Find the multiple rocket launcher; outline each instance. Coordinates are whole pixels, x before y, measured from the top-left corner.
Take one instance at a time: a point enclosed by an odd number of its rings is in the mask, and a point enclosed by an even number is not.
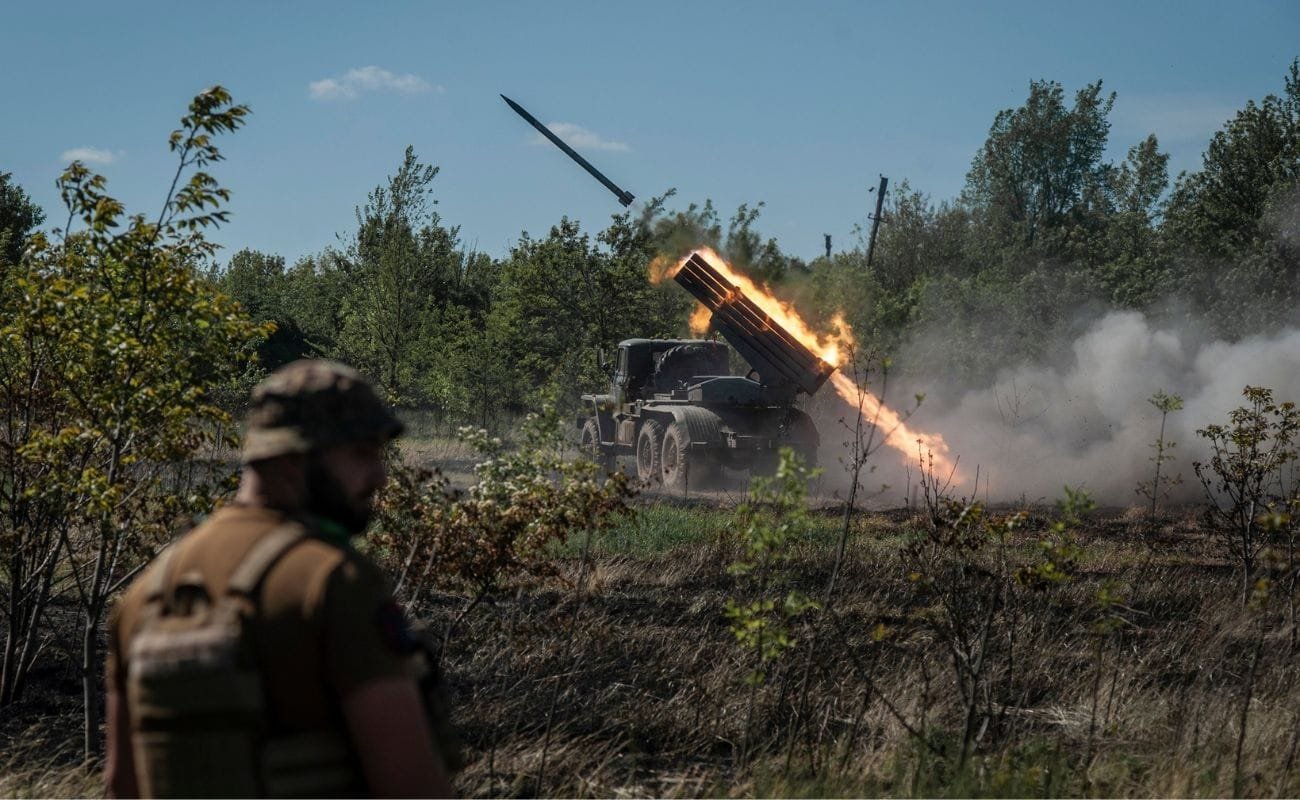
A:
[[[811,397],[825,382],[836,369],[815,354],[777,323],[698,253],[692,253],[673,276],[675,280],[713,313],[713,325],[757,372],[763,386],[777,391],[804,392]],[[501,95],[503,100],[517,113],[613,193],[626,208],[635,197],[616,185],[528,112],[508,97]]]

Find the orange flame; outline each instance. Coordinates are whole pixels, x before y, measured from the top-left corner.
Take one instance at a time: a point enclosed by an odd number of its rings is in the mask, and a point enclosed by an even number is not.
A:
[[[689,329],[694,336],[702,336],[707,332],[712,316],[710,309],[701,303],[692,314],[689,320],[688,325]]]
[[[884,435],[885,443],[908,458],[915,458],[919,453],[926,461],[925,469],[931,469],[929,461],[931,457],[934,476],[943,482],[951,476],[953,484],[959,486],[962,482],[955,469],[956,465],[950,456],[948,447],[941,434],[929,434],[909,429],[899,414],[886,406],[870,392],[859,388],[856,383],[842,372],[836,371],[831,377],[831,383],[842,400],[857,410],[860,401],[864,424],[874,424]]]
[[[850,328],[838,313],[832,320],[835,330],[824,336],[814,332],[791,305],[777,298],[765,287],[757,284],[747,276],[735,270],[718,254],[709,247],[701,247],[677,261],[670,269],[665,269],[659,257],[651,262],[650,279],[654,284],[675,275],[692,255],[699,255],[777,323],[828,363],[836,366],[840,365],[841,349],[851,350],[855,342]],[[692,331],[707,329],[707,316],[703,317],[705,325],[697,327],[700,316],[698,310],[692,318]]]
[[[734,269],[712,249],[705,247],[694,251],[674,263],[664,256],[656,257],[650,264],[650,280],[655,283],[674,276],[692,255],[697,253],[777,323],[826,362],[837,367],[844,366],[845,354],[853,353],[856,341],[851,328],[839,312],[832,316],[832,332],[824,335],[816,334],[791,305],[775,297],[770,291]],[[915,458],[918,451],[932,456],[935,475],[943,479],[954,474],[954,483],[961,483],[955,475],[955,466],[942,435],[922,433],[909,428],[899,414],[886,406],[868,390],[861,388],[840,370],[831,375],[831,383],[840,398],[856,410],[860,404],[864,421],[875,424],[884,435],[885,443],[909,459]],[[709,309],[701,304],[690,318],[690,330],[698,336],[707,330],[711,315]]]

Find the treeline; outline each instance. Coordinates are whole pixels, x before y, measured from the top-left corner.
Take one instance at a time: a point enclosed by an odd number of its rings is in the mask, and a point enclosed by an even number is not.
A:
[[[987,140],[974,159],[961,197],[936,203],[904,182],[893,192],[871,271],[861,248],[813,265],[810,294],[823,309],[842,302],[861,338],[894,352],[910,341],[900,368],[919,374],[958,377],[970,386],[991,382],[997,368],[1024,358],[1055,358],[1049,348],[1070,343],[1094,315],[1085,312],[1106,307],[1140,309],[1161,318],[1189,318],[1212,335],[1232,340],[1295,321],[1300,274],[1300,63],[1292,63],[1281,94],[1250,102],[1217,132],[1204,152],[1201,170],[1169,179],[1167,158],[1154,135],[1132,145],[1119,164],[1105,160],[1114,94],[1104,94],[1101,81],[1076,91],[1071,105],[1057,82],[1033,82],[1024,105],[997,113]]]
[[[503,260],[464,248],[457,227],[446,225],[434,209],[433,188],[438,168],[422,163],[409,147],[397,172],[376,188],[356,211],[356,227],[342,247],[331,247],[288,266],[282,257],[245,249],[209,277],[222,291],[240,301],[254,319],[275,323],[275,332],[257,349],[266,370],[299,357],[327,356],[353,363],[372,377],[396,405],[431,410],[447,424],[470,422],[490,428],[501,418],[535,407],[544,399],[572,402],[581,387],[596,387],[603,380],[594,351],[630,337],[683,334],[691,300],[674,286],[655,286],[647,278],[652,259],[707,243],[724,250],[773,281],[781,278],[789,265],[774,241],[762,241],[753,227],[759,210],[742,206],[724,227],[711,203],[671,213],[664,210],[671,193],[651,200],[638,215],[620,214],[593,236],[565,217],[542,239],[523,234]]]
[[[936,202],[902,179],[891,192],[871,269],[864,244],[806,264],[757,231],[760,205],[741,207],[725,224],[710,203],[669,212],[669,195],[652,200],[640,215],[622,214],[594,236],[565,217],[541,239],[524,234],[503,260],[469,250],[434,210],[436,168],[422,164],[410,148],[397,171],[361,204],[346,243],[288,265],[279,256],[242,249],[211,278],[259,319],[276,323],[276,333],[259,348],[264,368],[316,353],[359,364],[400,405],[433,410],[439,420],[492,426],[501,415],[532,408],[544,394],[566,401],[603,383],[593,351],[629,336],[683,335],[690,302],[675,286],[655,287],[646,279],[649,261],[707,243],[824,322],[842,310],[865,345],[897,355],[910,342],[897,366],[913,376],[942,375],[977,386],[1014,359],[1054,357],[1050,347],[1071,341],[1090,317],[1079,310],[1116,306],[1193,317],[1212,334],[1232,340],[1293,320],[1300,282],[1300,63],[1292,63],[1281,94],[1250,102],[1212,138],[1197,171],[1169,178],[1168,158],[1154,135],[1133,144],[1120,164],[1106,160],[1114,96],[1098,80],[1068,96],[1059,82],[1034,81],[1022,106],[998,112],[959,197]]]

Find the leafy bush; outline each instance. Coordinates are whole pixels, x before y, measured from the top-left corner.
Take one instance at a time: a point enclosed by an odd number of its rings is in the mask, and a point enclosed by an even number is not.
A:
[[[554,575],[549,549],[579,531],[606,528],[631,511],[627,503],[633,492],[628,478],[622,471],[606,476],[599,466],[585,459],[569,459],[552,405],[541,413],[528,415],[523,422],[518,447],[508,451],[502,441],[482,429],[462,428],[462,436],[477,449],[481,459],[474,469],[476,481],[466,492],[455,491],[439,473],[397,465],[378,503],[378,529],[370,541],[398,578],[399,590],[414,603],[433,587],[469,592],[475,603],[512,579]]]
[[[1295,487],[1287,487],[1283,470],[1297,460],[1296,442],[1300,431],[1300,413],[1292,401],[1277,402],[1269,388],[1247,386],[1242,390],[1248,404],[1230,411],[1228,425],[1212,424],[1196,432],[1210,444],[1211,454],[1209,462],[1193,462],[1194,470],[1204,489],[1209,505],[1206,512],[1209,522],[1222,536],[1225,546],[1240,568],[1242,599],[1248,601],[1251,577],[1257,557],[1267,542],[1258,518],[1291,500]]]

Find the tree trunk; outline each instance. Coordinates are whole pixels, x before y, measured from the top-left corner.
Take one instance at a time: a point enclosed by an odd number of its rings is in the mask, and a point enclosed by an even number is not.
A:
[[[100,753],[100,743],[99,672],[97,668],[99,659],[98,637],[99,609],[87,609],[82,645],[82,662],[81,666],[84,709],[83,746],[84,758],[88,762]]]

